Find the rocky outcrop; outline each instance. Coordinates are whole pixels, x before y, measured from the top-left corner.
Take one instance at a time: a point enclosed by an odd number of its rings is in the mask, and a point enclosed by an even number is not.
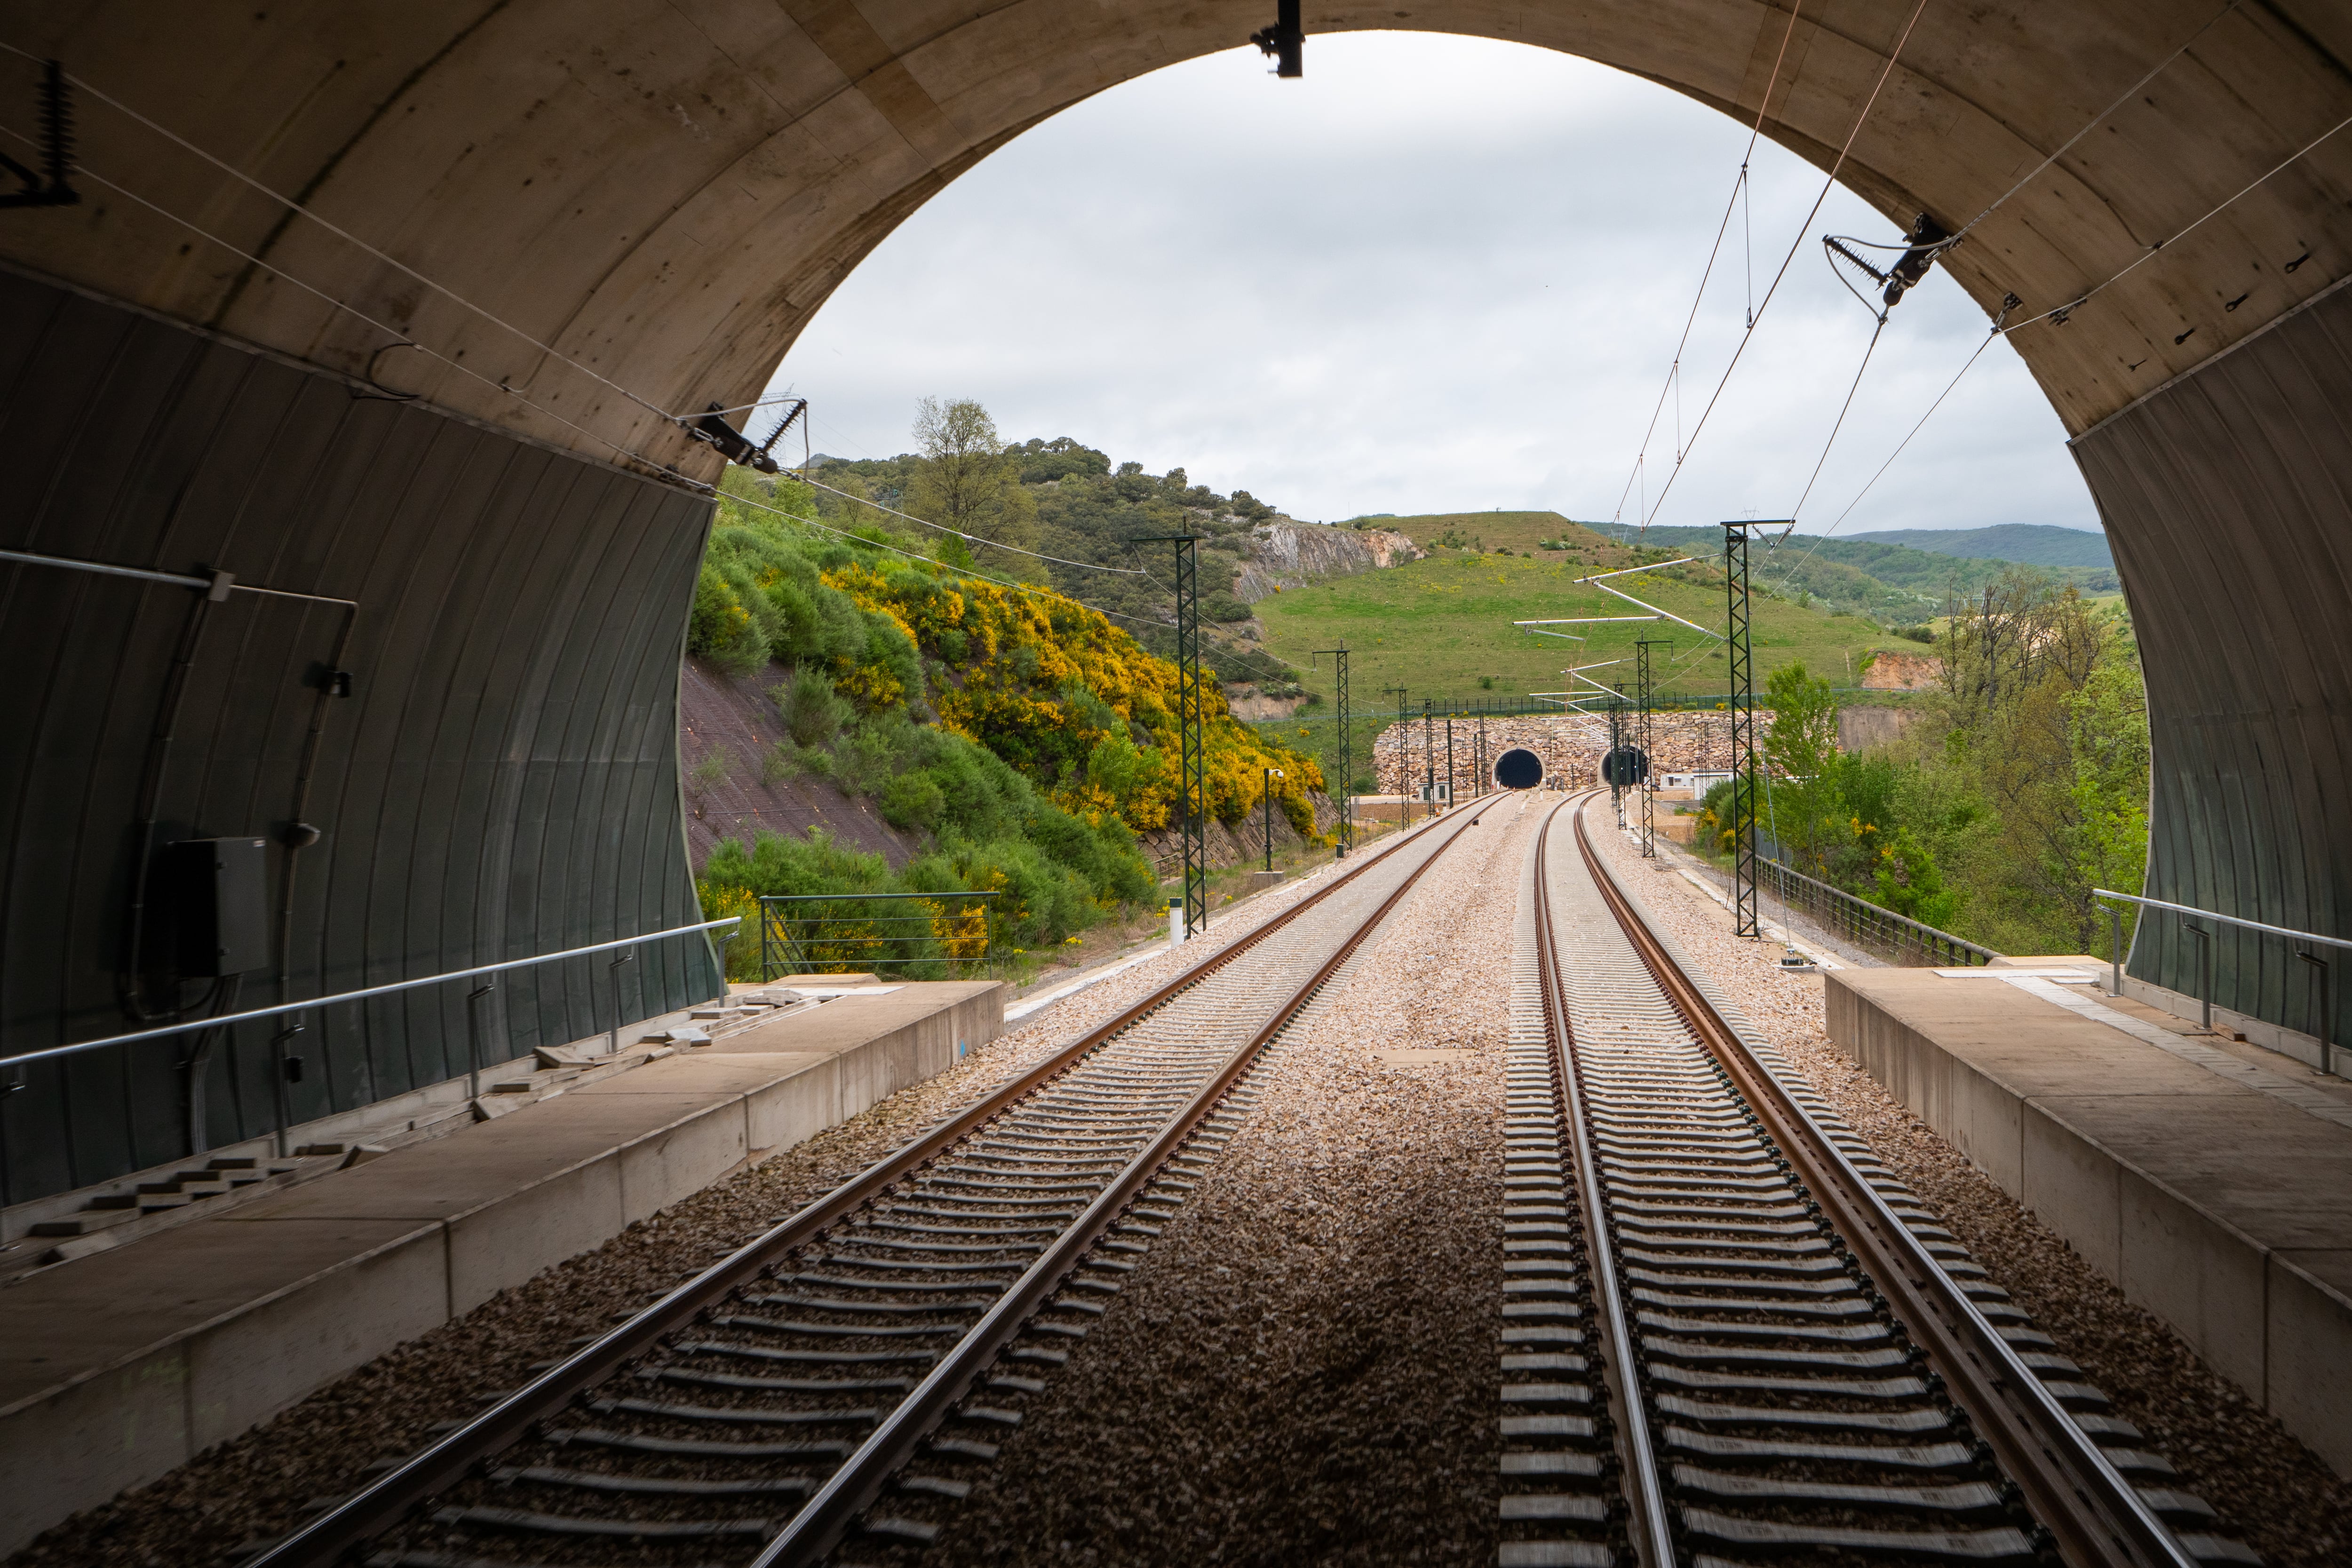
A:
[[[1238,689],[1227,689],[1228,709],[1234,718],[1245,721],[1286,719],[1292,717],[1304,703],[1304,697],[1279,698],[1264,695],[1249,686]]]
[[[1383,530],[1358,530],[1295,522],[1286,519],[1255,527],[1249,538],[1250,554],[1236,578],[1234,592],[1244,603],[1255,603],[1280,588],[1297,587],[1318,579],[1356,574],[1423,558],[1424,553],[1405,534]]]
[[[719,838],[732,837],[749,846],[761,830],[793,837],[822,826],[847,848],[881,854],[895,870],[919,850],[919,839],[883,822],[871,801],[846,795],[829,782],[804,774],[788,779],[770,778],[763,759],[785,732],[767,689],[786,678],[784,668],[772,664],[752,677],[733,677],[694,656],[681,668],[679,689],[679,751],[690,862],[698,870]]]
[[[1882,650],[1874,654],[1860,682],[1864,690],[1933,690],[1942,684],[1943,661],[1939,656],[1923,653],[1916,654],[1893,650]]]
[[[1856,752],[1893,743],[1921,716],[1922,709],[1851,705],[1841,707],[1838,715],[1839,746],[1842,751]]]

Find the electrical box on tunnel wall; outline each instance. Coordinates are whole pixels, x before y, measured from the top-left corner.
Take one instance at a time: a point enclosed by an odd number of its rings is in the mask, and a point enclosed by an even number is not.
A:
[[[178,841],[165,848],[161,879],[173,935],[173,965],[184,977],[210,977],[242,973],[269,966],[266,840],[238,837]]]

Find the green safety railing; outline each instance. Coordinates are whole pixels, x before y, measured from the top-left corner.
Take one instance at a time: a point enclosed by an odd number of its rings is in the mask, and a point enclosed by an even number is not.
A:
[[[1916,959],[1920,964],[1958,967],[1989,964],[2001,954],[1889,910],[1770,859],[1758,860],[1759,882],[1772,889],[1785,907],[1801,905],[1830,929],[1862,946],[1874,948],[1890,957]]]
[[[920,893],[779,895],[760,898],[760,970],[762,982],[786,975],[850,973],[968,975],[993,973],[989,902],[1002,896],[992,890]]]

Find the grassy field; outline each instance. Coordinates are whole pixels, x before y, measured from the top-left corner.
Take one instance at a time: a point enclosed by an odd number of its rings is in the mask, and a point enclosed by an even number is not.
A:
[[[1317,650],[1349,647],[1352,706],[1364,715],[1396,711],[1398,686],[1414,707],[1425,697],[1468,699],[1561,691],[1572,684],[1561,671],[1570,664],[1591,666],[1591,678],[1632,688],[1636,638],[1665,639],[1674,646],[1652,652],[1660,695],[1716,695],[1728,689],[1720,641],[1670,620],[1640,620],[1550,628],[1584,637],[1582,644],[1524,632],[1511,623],[1526,619],[1642,615],[1638,607],[1574,580],[1646,558],[1549,512],[1498,512],[1380,520],[1425,545],[1452,535],[1484,549],[1439,548],[1430,559],[1277,593],[1255,605],[1271,650],[1297,667],[1307,689],[1331,697],[1331,661]],[[1864,655],[1885,647],[1918,649],[1863,619],[1759,596],[1753,608],[1757,688],[1771,670],[1799,659],[1839,688],[1857,685]],[[1619,581],[1617,586],[1698,626],[1720,631],[1726,620],[1721,571],[1704,563]],[[1570,549],[1542,550],[1538,542],[1566,536]]]

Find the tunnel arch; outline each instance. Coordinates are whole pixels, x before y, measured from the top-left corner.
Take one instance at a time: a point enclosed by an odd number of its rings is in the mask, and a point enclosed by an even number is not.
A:
[[[987,153],[1063,107],[1161,66],[1234,47],[1265,21],[1261,1],[799,0],[688,19],[649,0],[470,0],[381,12],[307,0],[264,10],[8,2],[6,38],[80,79],[81,205],[12,212],[0,230],[0,407],[30,505],[0,521],[0,546],[185,570],[202,562],[285,588],[361,598],[360,692],[320,758],[325,841],[299,888],[307,950],[280,981],[299,994],[674,923],[692,912],[659,665],[676,653],[715,458],[674,416],[748,401],[829,292],[896,224]],[[1994,201],[2185,39],[2197,40],[2143,95],[2026,185],[1944,264],[1989,314],[2011,292],[2038,313],[2145,259],[2070,318],[2011,339],[2063,422],[2102,513],[2139,625],[2155,740],[2150,891],[2290,927],[2352,931],[2352,648],[2336,629],[2352,584],[2352,135],[2325,143],[2198,221],[2352,110],[2352,6],[2077,0],[1958,7],[1929,3],[1910,32],[1840,177],[1897,224],[1926,209],[1954,227]],[[46,594],[16,567],[0,579],[0,658],[25,675],[4,698],[0,811],[13,825],[0,931],[0,1040],[13,1050],[107,1032],[129,795],[183,607],[167,592]],[[1435,0],[1408,12],[1307,5],[1313,34],[1394,26],[1503,38],[1595,58],[1735,115],[1827,167],[1915,11],[1910,0],[1843,0],[1798,12],[1756,0]],[[274,833],[320,631],[252,628],[197,698],[203,724],[180,752],[204,783],[166,805],[186,830]],[[446,1068],[454,1015],[425,1010],[364,1025],[336,1093],[361,1100]],[[125,1100],[124,1133],[85,1159],[62,1133],[14,1192],[139,1158],[142,1067],[127,1060],[44,1079],[44,1098]],[[2222,944],[2222,1002],[2300,1028],[2316,1023],[2285,957]],[[2194,951],[2165,931],[2142,936],[2134,973],[2186,989]],[[648,982],[644,1005],[709,984],[708,960]],[[29,102],[31,67],[14,58],[0,91]],[[583,1032],[593,1011],[522,1032]]]
[[[1540,785],[1545,776],[1545,770],[1541,760],[1534,751],[1521,747],[1513,747],[1502,752],[1496,759],[1493,771],[1494,783],[1500,788],[1516,791],[1535,789]]]

